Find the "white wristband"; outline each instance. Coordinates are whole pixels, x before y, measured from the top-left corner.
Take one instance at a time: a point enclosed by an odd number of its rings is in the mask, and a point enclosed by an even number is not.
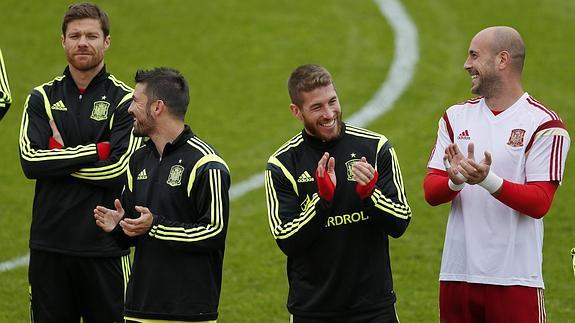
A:
[[[456,176],[459,180],[463,181],[464,183],[467,182],[467,178],[460,173],[458,172]]]
[[[467,178],[460,173],[458,172],[456,176],[457,176],[458,179],[464,182],[464,183],[458,185],[453,183],[450,179],[448,183],[450,188],[455,191],[460,191],[463,187],[465,183],[466,181],[467,183]],[[450,163],[446,160],[443,160],[446,171],[451,167]]]
[[[503,179],[490,170],[488,174],[484,180],[477,185],[479,185],[485,189],[491,194],[492,194],[499,190],[503,184]]]
[[[457,184],[453,183],[451,179],[448,180],[448,185],[451,190],[454,191],[460,191],[464,188],[465,184],[465,182],[461,184]]]

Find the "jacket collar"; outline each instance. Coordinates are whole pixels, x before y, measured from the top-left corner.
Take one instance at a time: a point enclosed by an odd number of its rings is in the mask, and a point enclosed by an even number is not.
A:
[[[185,125],[183,130],[174,141],[167,143],[164,148],[163,153],[163,157],[168,155],[184,144],[191,138],[195,135],[189,126]],[[154,153],[158,157],[160,156],[152,140],[149,139],[144,142]]]
[[[339,136],[334,139],[327,141],[321,139],[311,135],[306,132],[304,128],[302,131],[302,135],[305,142],[318,149],[326,149],[334,147],[341,139],[344,136],[345,132],[346,126],[344,122],[342,122],[342,125],[341,130]]]
[[[106,71],[106,67],[105,64],[102,68],[90,82],[86,90],[95,85],[107,79],[109,75]],[[63,74],[65,75],[67,80],[72,84],[73,84],[76,89],[77,87],[73,78],[70,71],[69,66],[66,66],[66,67]]]

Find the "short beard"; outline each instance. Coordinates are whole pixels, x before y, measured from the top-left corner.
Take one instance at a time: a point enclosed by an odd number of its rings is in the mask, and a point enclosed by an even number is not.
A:
[[[103,57],[100,57],[100,59],[96,58],[85,63],[79,64],[75,62],[74,58],[69,58],[67,62],[77,70],[83,72],[87,72],[92,71],[98,68],[103,61]]]
[[[142,122],[136,121],[133,132],[135,137],[145,137],[149,136],[150,133],[152,128],[151,124],[153,119],[150,108],[151,108],[151,103],[150,103],[146,105],[145,110],[145,118],[144,122]],[[139,124],[141,127],[137,127]]]
[[[339,115],[336,121],[337,127],[337,133],[334,137],[326,138],[321,137],[317,130],[316,129],[315,124],[308,123],[307,121],[304,121],[304,127],[306,131],[307,132],[314,137],[324,141],[330,141],[337,138],[341,133],[342,128],[343,130],[343,123],[341,118],[341,114]]]
[[[486,98],[493,97],[497,95],[501,86],[501,82],[499,78],[492,76],[482,77],[481,83],[476,89],[472,89],[472,93]]]

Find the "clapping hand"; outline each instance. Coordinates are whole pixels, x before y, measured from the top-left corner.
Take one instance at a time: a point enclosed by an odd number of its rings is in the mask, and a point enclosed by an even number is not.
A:
[[[117,198],[114,202],[115,210],[109,209],[105,207],[101,206],[97,206],[94,210],[94,217],[98,226],[107,232],[111,232],[116,226],[124,216],[125,212],[120,201]]]

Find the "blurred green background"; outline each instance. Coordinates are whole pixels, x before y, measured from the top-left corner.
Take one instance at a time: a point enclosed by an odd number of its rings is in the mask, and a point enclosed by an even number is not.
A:
[[[301,129],[301,124],[289,114],[286,80],[292,70],[302,63],[318,63],[327,67],[334,76],[345,117],[351,115],[367,103],[385,80],[393,57],[395,44],[392,29],[375,2],[366,0],[276,0],[223,0],[203,1],[165,0],[113,1],[95,1],[110,15],[112,44],[106,55],[107,70],[133,87],[133,75],[138,68],[168,66],[180,69],[190,82],[192,102],[186,120],[201,137],[215,146],[230,166],[235,185],[263,170],[268,157],[280,145]],[[403,5],[418,29],[419,60],[411,83],[389,112],[369,123],[366,128],[384,134],[393,142],[399,157],[413,215],[411,224],[404,236],[391,242],[392,263],[399,316],[402,322],[438,322],[438,274],[448,209],[448,205],[432,208],[423,201],[422,185],[427,159],[435,139],[437,121],[449,105],[470,98],[470,78],[462,68],[470,39],[482,28],[493,25],[509,25],[519,29],[526,43],[527,55],[523,87],[532,95],[560,114],[568,128],[575,126],[575,69],[573,64],[575,0],[489,0],[472,2],[452,0],[403,0]],[[20,257],[28,253],[28,239],[34,183],[23,176],[18,158],[18,133],[24,100],[32,88],[61,74],[66,64],[60,41],[61,20],[70,1],[30,1],[2,0],[0,37],[14,102],[12,108],[0,123],[0,263]],[[260,188],[232,201],[219,322],[288,322],[285,257],[276,246],[268,230],[264,190]],[[565,179],[545,220],[544,267],[547,316],[550,322],[574,322],[575,285],[569,253],[575,242],[572,198],[575,193],[573,174],[574,158],[571,152],[566,167]],[[26,266],[0,273],[0,322],[26,322],[28,318],[28,287]]]

